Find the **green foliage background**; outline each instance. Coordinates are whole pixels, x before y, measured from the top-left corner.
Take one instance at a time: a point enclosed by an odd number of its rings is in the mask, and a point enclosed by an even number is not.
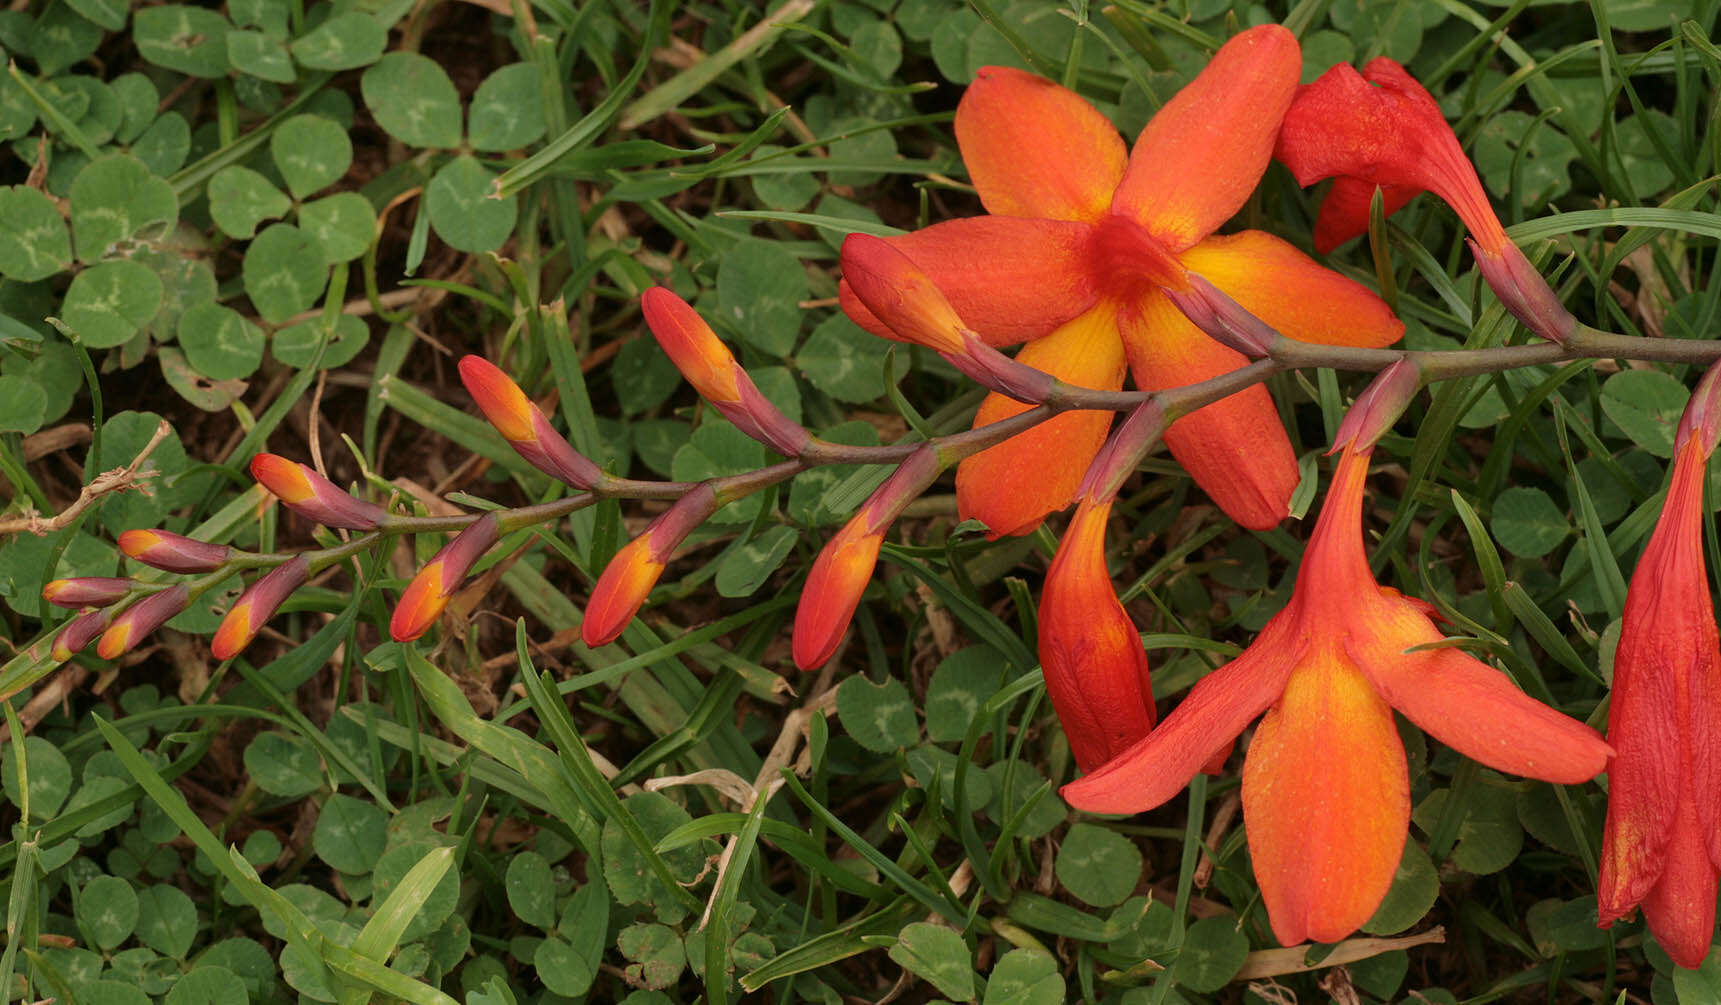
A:
[[[950,131],[959,89],[982,64],[1026,65],[1075,87],[1131,136],[1237,26],[1284,19],[1302,35],[1306,81],[1334,62],[1393,56],[1438,94],[1504,218],[1584,321],[1626,333],[1702,339],[1714,333],[1721,62],[1714,0],[1191,2],[793,0],[769,13],[751,2],[231,0],[223,6],[39,0],[1,10],[0,188],[0,466],[16,513],[65,511],[86,479],[133,459],[166,417],[147,490],[107,496],[48,534],[14,533],[0,543],[5,629],[20,650],[59,618],[39,597],[48,578],[120,573],[115,535],[156,526],[264,551],[304,546],[310,527],[261,504],[242,467],[261,448],[309,460],[405,509],[541,501],[566,492],[521,462],[469,406],[449,354],[480,352],[516,376],[581,450],[617,473],[688,480],[764,465],[766,451],[699,404],[641,326],[636,295],[662,283],[695,303],[787,414],[832,440],[867,444],[966,428],[980,395],[938,358],[865,335],[834,308],[836,246],[850,229],[884,234],[978,211]],[[1508,780],[1428,743],[1407,723],[1415,819],[1397,883],[1366,934],[1412,939],[1274,956],[1235,812],[1237,772],[1195,782],[1188,801],[1130,820],[1084,819],[1054,794],[1075,770],[1037,677],[1033,596],[1056,539],[1052,530],[994,543],[957,519],[948,482],[909,510],[831,670],[800,676],[786,651],[796,589],[818,546],[886,472],[824,468],[723,510],[695,539],[618,645],[592,651],[575,641],[590,582],[648,510],[612,501],[504,542],[439,631],[415,646],[384,642],[389,603],[440,540],[405,542],[305,588],[244,657],[217,665],[205,640],[240,584],[211,594],[117,666],[85,656],[55,674],[28,650],[0,670],[10,700],[0,872],[7,994],[105,1005],[269,1002],[860,1001],[1103,1002],[1357,1000],[1721,1001],[1721,957],[1678,974],[1635,922],[1597,931],[1593,887],[1604,789]],[[1656,516],[1673,431],[1694,375],[1680,368],[1590,361],[1441,383],[1379,448],[1368,519],[1381,580],[1427,600],[1531,694],[1600,724],[1627,577]],[[1304,526],[1240,533],[1166,459],[1152,459],[1118,505],[1111,568],[1152,652],[1158,698],[1171,701],[1243,644],[1289,596]],[[1481,288],[1448,209],[1425,197],[1392,219],[1380,273],[1365,241],[1330,261],[1393,299],[1413,348],[1483,347],[1526,338]],[[1319,371],[1272,385],[1304,462],[1298,514],[1311,507],[1352,378]],[[1242,217],[1306,247],[1315,200],[1275,165]]]

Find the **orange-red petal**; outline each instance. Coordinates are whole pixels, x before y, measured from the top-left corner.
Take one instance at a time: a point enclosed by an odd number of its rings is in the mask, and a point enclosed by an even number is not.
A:
[[[1417,187],[1376,183],[1349,176],[1336,177],[1319,209],[1313,232],[1313,244],[1318,253],[1325,255],[1349,239],[1368,233],[1373,195],[1377,187],[1382,191],[1384,215],[1389,216],[1399,210],[1421,191]]]
[[[1280,697],[1303,640],[1275,627],[1276,621],[1239,657],[1197,682],[1180,704],[1142,740],[1098,770],[1064,786],[1059,792],[1070,805],[1087,812],[1117,814],[1142,812],[1162,804],[1180,792],[1194,775],[1214,762],[1217,755],[1228,750],[1245,727]]]
[[[1249,230],[1232,235],[1210,237],[1180,255],[1183,264],[1237,301],[1241,306],[1289,338],[1323,344],[1382,348],[1400,339],[1405,327],[1380,297],[1361,284],[1320,265],[1287,242],[1265,232]]]
[[[954,128],[962,156],[987,211],[993,215],[1091,221],[1104,214],[1124,172],[1127,156],[1122,138],[1109,120],[1080,95],[1043,77],[1009,67],[982,67],[958,104]]]
[[[1243,809],[1252,862],[1275,936],[1287,947],[1307,940],[1334,942],[1350,934],[1373,914],[1390,886],[1402,854],[1408,828],[1409,797],[1406,761],[1389,706],[1358,669],[1337,653],[1326,651],[1304,659],[1292,674],[1280,701],[1266,714],[1250,742],[1243,771]]]
[[[618,637],[641,607],[665,568],[664,563],[654,557],[650,529],[621,548],[600,575],[589,598],[581,628],[584,644],[594,647],[608,644]]]
[[[1155,718],[1148,663],[1136,626],[1118,600],[1104,558],[1104,532],[1112,505],[1083,502],[1066,530],[1044,584],[1039,605],[1039,650],[1047,692],[1082,771],[1094,771],[1148,735]]]
[[[1678,967],[1697,969],[1708,953],[1713,939],[1717,889],[1717,873],[1706,847],[1708,836],[1703,832],[1696,800],[1686,790],[1672,819],[1672,832],[1664,846],[1659,880],[1645,893],[1642,902],[1643,915],[1656,940]]]
[[[1094,306],[1099,296],[1090,265],[1089,245],[1093,228],[1087,224],[1040,219],[982,216],[943,222],[888,241],[930,277],[965,323],[991,345],[1004,346],[1042,337]],[[894,334],[862,304],[845,282],[839,290],[843,310],[858,324],[877,335],[894,338]]]
[[[984,521],[993,537],[1031,532],[1047,514],[1070,504],[1090,463],[1098,452],[1112,421],[1111,412],[1077,411],[1060,415],[961,462],[956,481],[959,514]],[[1109,305],[1102,305],[1027,346],[1015,358],[1075,385],[1110,390],[1120,388],[1125,364],[1115,322],[1116,311]],[[973,424],[978,427],[1007,418],[1031,407],[993,392],[983,403]]]
[[[1242,32],[1223,45],[1205,69],[1158,112],[1140,134],[1111,209],[1132,216],[1175,251],[1193,246],[1236,213],[1254,190],[1271,157],[1282,119],[1291,102],[1302,67],[1297,38],[1280,25],[1263,25]]]
[[[1403,655],[1403,648],[1441,637],[1424,616],[1405,605],[1408,616],[1426,626],[1421,635],[1400,635],[1389,652],[1372,651],[1363,668],[1388,702],[1424,731],[1468,757],[1504,772],[1565,784],[1577,784],[1593,778],[1605,768],[1612,750],[1595,730],[1525,695],[1502,673],[1457,650],[1448,648]],[[1362,653],[1352,651],[1355,659],[1364,660]]]
[[[1296,460],[1266,387],[1258,384],[1175,421],[1163,436],[1174,457],[1224,512],[1244,527],[1257,530],[1271,528],[1288,515],[1290,498],[1299,480]],[[1247,362],[1239,353],[1219,345],[1189,322],[1161,293],[1149,294],[1119,313],[1119,323],[1135,383],[1146,391],[1192,384],[1237,369]]]

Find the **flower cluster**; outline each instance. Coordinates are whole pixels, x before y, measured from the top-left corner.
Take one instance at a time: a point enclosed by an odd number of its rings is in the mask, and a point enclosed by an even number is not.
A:
[[[1366,231],[1376,192],[1390,214],[1426,190],[1453,207],[1469,232],[1479,271],[1506,309],[1559,352],[1580,326],[1501,226],[1435,100],[1393,61],[1336,67],[1302,87],[1299,43],[1282,26],[1243,30],[1147,124],[1130,151],[1100,111],[1070,90],[1018,69],[984,68],[962,97],[954,123],[962,154],[986,213],[887,239],[852,234],[842,245],[841,308],[868,331],[930,349],[989,392],[968,434],[889,448],[894,470],[822,549],[809,570],[793,626],[792,659],[803,670],[823,666],[837,654],[894,520],[953,465],[959,511],[997,536],[1030,533],[1051,513],[1075,505],[1045,579],[1037,619],[1045,686],[1083,776],[1061,790],[1072,806],[1096,813],[1136,813],[1165,803],[1199,770],[1220,771],[1236,740],[1259,718],[1243,761],[1242,800],[1253,867],[1273,931],[1282,943],[1337,940],[1364,924],[1387,893],[1407,838],[1411,790],[1394,711],[1467,757],[1521,776],[1575,785],[1613,766],[1599,900],[1603,926],[1642,906],[1652,930],[1680,966],[1696,966],[1708,949],[1721,859],[1721,648],[1705,582],[1700,527],[1704,467],[1721,434],[1720,368],[1708,373],[1682,421],[1667,504],[1630,589],[1619,647],[1608,737],[1523,694],[1505,675],[1448,643],[1428,605],[1377,584],[1362,541],[1363,503],[1372,450],[1428,377],[1410,356],[1397,356],[1350,408],[1335,437],[1336,468],[1288,602],[1240,656],[1204,679],[1159,723],[1146,651],[1106,567],[1106,529],[1121,486],[1160,441],[1218,507],[1244,528],[1270,529],[1287,517],[1299,474],[1290,439],[1260,378],[1227,381],[1252,366],[1271,367],[1310,343],[1375,350],[1397,342],[1405,327],[1377,295],[1264,231],[1217,232],[1246,202],[1275,156],[1305,185],[1332,179],[1315,227],[1321,254]],[[578,493],[557,504],[425,522],[343,490],[306,465],[268,453],[251,459],[251,475],[283,505],[314,523],[375,538],[431,530],[456,532],[403,588],[388,629],[402,643],[427,634],[469,577],[509,534],[609,496],[673,500],[594,577],[579,632],[589,647],[620,638],[690,535],[726,504],[818,464],[855,457],[815,437],[771,403],[702,316],[669,288],[652,288],[640,298],[644,321],[679,372],[718,415],[786,460],[759,471],[691,484],[629,482],[583,457],[501,367],[471,355],[458,368],[475,405],[524,461]],[[262,556],[156,529],[121,535],[125,556],[188,581],[74,578],[47,584],[45,599],[81,611],[55,637],[61,661],[94,643],[101,658],[115,659],[235,570],[265,569],[224,616],[210,648],[218,659],[234,659],[294,592],[352,548]],[[1127,373],[1139,393],[1119,396]]]

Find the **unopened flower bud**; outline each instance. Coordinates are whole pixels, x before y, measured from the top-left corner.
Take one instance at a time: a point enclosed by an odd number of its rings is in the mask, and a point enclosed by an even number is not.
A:
[[[413,578],[404,592],[391,617],[390,634],[397,641],[411,641],[420,637],[431,627],[453,594],[478,560],[499,538],[498,518],[492,513],[481,517],[445,545]]]
[[[154,529],[148,530],[129,530],[119,535],[118,546],[125,555],[163,571],[187,574],[209,572],[221,567],[231,556],[232,548],[200,541],[181,535]]]
[[[105,609],[87,612],[72,619],[64,626],[56,637],[51,649],[51,658],[57,662],[63,662],[84,649],[106,629],[112,617],[111,611]]]
[[[137,642],[156,630],[168,620],[185,609],[189,602],[189,592],[185,583],[180,584],[144,598],[119,613],[101,636],[97,646],[97,654],[104,659],[115,659],[135,646]]]
[[[211,653],[218,660],[231,659],[252,642],[262,627],[291,595],[309,579],[309,564],[305,555],[298,555],[258,579],[243,592],[218,626],[211,643]]]
[[[1470,239],[1469,244],[1485,280],[1506,309],[1536,335],[1557,343],[1564,343],[1576,329],[1577,320],[1563,305],[1554,291],[1517,246],[1509,241],[1499,243],[1497,253]]]
[[[1421,387],[1422,375],[1418,366],[1405,356],[1382,370],[1355,400],[1338,427],[1330,454],[1346,448],[1365,455],[1392,426]]]
[[[1681,419],[1676,435],[1675,455],[1689,442],[1695,441],[1705,459],[1712,454],[1721,438],[1721,363],[1710,364],[1692,393]]]
[[[273,454],[263,453],[252,458],[250,469],[254,478],[292,510],[309,519],[328,527],[363,531],[375,529],[388,515],[381,507],[358,499],[343,491],[308,466]]]
[[[51,581],[43,587],[42,596],[50,603],[64,608],[104,607],[123,598],[135,584],[132,579],[115,577],[78,577]]]
[[[748,436],[763,443],[787,457],[798,457],[812,440],[808,431],[787,417],[759,391],[754,382],[704,320],[685,301],[667,289],[656,287],[646,290],[641,297],[642,312],[656,339],[679,371],[707,401]]]
[[[607,644],[619,636],[640,608],[661,575],[671,555],[691,531],[708,519],[722,504],[710,484],[703,484],[677,501],[615,555],[600,575],[588,601],[581,629],[584,644],[594,647]]]
[[[793,637],[793,657],[801,670],[815,669],[829,660],[839,646],[875,568],[884,533],[901,512],[934,481],[946,466],[935,448],[927,444],[910,456],[871,496],[819,553],[804,585],[796,614]]]
[[[1156,398],[1148,398],[1134,409],[1112,433],[1088,468],[1078,492],[1078,498],[1095,503],[1109,503],[1116,495],[1123,483],[1162,436],[1167,426],[1165,412]]]
[[[461,360],[458,367],[462,381],[487,419],[525,460],[550,476],[581,489],[589,489],[603,480],[604,475],[597,465],[579,453],[551,426],[545,416],[504,372],[481,357],[469,355]]]
[[[962,334],[967,328],[942,292],[910,258],[881,238],[853,232],[845,238],[841,251],[842,274],[853,292],[874,315],[903,339],[944,354],[965,355],[968,348]]]

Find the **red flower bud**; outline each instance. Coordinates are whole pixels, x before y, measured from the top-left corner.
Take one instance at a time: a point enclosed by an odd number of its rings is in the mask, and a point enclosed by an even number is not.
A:
[[[143,598],[118,614],[102,635],[97,646],[97,654],[104,659],[115,659],[135,646],[137,642],[160,627],[168,620],[185,609],[189,602],[189,592],[186,584],[182,583],[171,588]]]
[[[305,556],[298,555],[261,577],[245,590],[223,618],[211,642],[211,653],[218,660],[231,659],[251,643],[262,627],[288,597],[309,579],[309,563]]]
[[[485,416],[519,454],[536,468],[557,479],[582,489],[589,489],[603,480],[604,474],[595,464],[576,451],[549,423],[543,414],[505,373],[481,357],[469,355],[460,360],[459,370],[462,381]]]
[[[374,529],[388,516],[381,507],[360,500],[345,492],[307,466],[273,454],[263,453],[252,458],[250,469],[254,478],[292,510],[309,519],[329,527],[365,531]]]
[[[161,530],[130,530],[121,534],[118,540],[119,549],[128,556],[153,567],[171,572],[189,574],[214,571],[227,561],[233,550],[227,546],[212,544]]]
[[[42,596],[50,603],[64,608],[104,607],[123,598],[135,584],[132,579],[113,577],[79,577],[51,581],[44,586]]]
[[[397,641],[409,641],[419,638],[431,627],[452,595],[477,561],[498,539],[499,531],[497,517],[493,513],[482,516],[442,548],[413,578],[404,592],[391,617],[390,634]]]
[[[56,637],[51,649],[51,658],[57,662],[63,662],[84,649],[106,629],[112,617],[111,610],[102,609],[88,612],[72,619],[64,626]]]
[[[643,533],[624,546],[605,567],[592,591],[581,628],[583,641],[592,647],[608,644],[620,635],[642,605],[663,571],[671,555],[691,531],[705,521],[721,504],[711,486],[705,483],[681,498],[649,525]]]

